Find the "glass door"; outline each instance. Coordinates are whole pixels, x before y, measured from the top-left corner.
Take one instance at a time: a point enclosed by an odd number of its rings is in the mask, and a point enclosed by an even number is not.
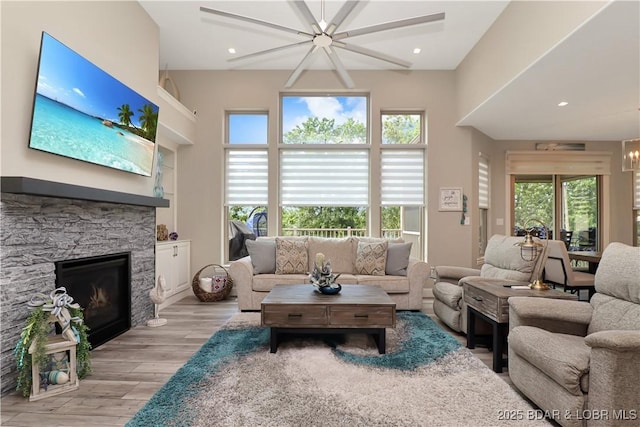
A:
[[[524,235],[524,224],[530,219],[537,219],[546,224],[550,231],[550,238],[564,241],[569,251],[598,251],[600,247],[600,235],[599,231],[600,215],[600,176],[538,175],[512,175],[512,222],[514,235]],[[532,221],[526,228],[540,228],[533,233],[539,235],[543,228]]]
[[[512,213],[513,235],[520,236],[525,236],[525,224],[528,220],[535,219],[540,221],[546,225],[550,231],[554,231],[554,186],[553,176],[549,175],[513,175],[512,188]],[[537,229],[536,235],[541,233],[543,228],[536,222],[531,222],[526,228],[535,227]]]
[[[599,191],[598,178],[594,176],[558,176],[559,195],[561,232],[566,238],[565,242],[570,251],[596,251],[599,247]]]

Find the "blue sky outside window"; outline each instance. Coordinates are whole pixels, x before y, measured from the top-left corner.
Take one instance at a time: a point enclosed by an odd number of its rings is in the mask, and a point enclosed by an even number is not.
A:
[[[256,113],[255,114],[237,113],[230,113],[228,116],[229,144],[267,144],[268,140],[268,115]]]

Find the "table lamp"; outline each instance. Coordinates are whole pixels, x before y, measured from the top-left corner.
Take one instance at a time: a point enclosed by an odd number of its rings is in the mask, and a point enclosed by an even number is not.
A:
[[[547,290],[551,288],[543,282],[542,277],[543,265],[546,258],[548,245],[549,229],[543,222],[537,219],[530,219],[525,222],[523,227],[526,233],[523,241],[515,245],[520,247],[521,258],[526,261],[536,261],[533,277],[537,278],[528,286],[532,289],[539,290]],[[527,229],[527,224],[532,222],[538,223],[544,227],[546,239],[544,244],[534,241],[532,234],[533,227]]]

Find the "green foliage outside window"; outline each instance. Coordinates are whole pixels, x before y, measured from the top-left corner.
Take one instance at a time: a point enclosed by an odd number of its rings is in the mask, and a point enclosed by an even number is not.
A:
[[[391,115],[382,115],[382,144],[413,144],[420,143],[420,132],[421,124],[420,115],[412,114],[395,114]]]
[[[596,176],[591,177],[580,177],[562,180],[563,215],[560,221],[560,228],[567,230],[582,231],[598,227],[598,210],[597,181]],[[515,225],[522,227],[527,220],[533,218],[539,219],[551,229],[554,224],[554,188],[550,176],[548,181],[517,181],[515,185],[514,208]]]
[[[553,208],[554,194],[552,182],[517,182],[515,186],[514,215],[516,226],[523,227],[526,221],[532,218],[538,219],[552,229],[553,221]]]
[[[355,229],[366,229],[366,209],[355,207],[333,207],[322,206],[318,207],[286,207],[282,209],[282,228],[295,228],[327,229],[331,228],[344,229],[348,228]]]
[[[310,117],[305,121],[283,135],[283,142],[286,144],[341,144],[366,143],[366,128],[364,124],[351,118],[341,125],[336,125],[335,119],[331,119],[314,117]]]

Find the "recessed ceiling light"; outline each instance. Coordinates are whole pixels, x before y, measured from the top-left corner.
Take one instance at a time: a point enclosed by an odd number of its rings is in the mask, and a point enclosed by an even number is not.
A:
[[[236,52],[237,51],[233,48],[229,48],[228,51],[230,54],[235,54]]]
[[[413,51],[414,54],[419,54],[421,51],[421,49],[419,48],[414,48]]]
[[[564,106],[568,105],[568,102],[566,101],[562,101],[557,104],[560,107],[564,107]]]

